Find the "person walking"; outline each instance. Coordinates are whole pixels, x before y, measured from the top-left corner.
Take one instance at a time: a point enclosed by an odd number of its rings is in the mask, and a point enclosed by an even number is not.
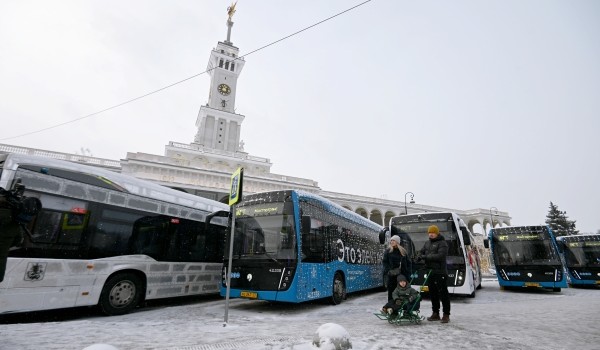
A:
[[[401,241],[399,235],[393,235],[390,240],[389,247],[384,252],[383,260],[382,261],[384,269],[384,278],[387,278],[388,301],[392,301],[392,294],[397,285],[397,279],[398,275],[410,276],[411,272],[409,259],[407,257],[407,252],[405,248],[400,245]]]
[[[427,283],[432,304],[432,315],[426,319],[429,321],[441,321],[443,323],[448,323],[450,314],[450,300],[447,285],[447,273],[446,260],[448,252],[448,245],[443,236],[440,235],[438,226],[432,225],[428,227],[428,233],[429,239],[419,252],[419,258],[424,260],[426,269],[430,270]],[[442,305],[443,317],[440,318],[440,300]]]

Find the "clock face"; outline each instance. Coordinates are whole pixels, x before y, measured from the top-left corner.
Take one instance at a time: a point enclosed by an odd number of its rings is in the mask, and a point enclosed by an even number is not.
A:
[[[223,95],[229,95],[231,92],[231,88],[226,84],[219,84],[217,88],[218,92]]]

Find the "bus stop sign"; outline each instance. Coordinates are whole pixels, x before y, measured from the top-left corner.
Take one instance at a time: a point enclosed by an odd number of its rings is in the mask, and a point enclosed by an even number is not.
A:
[[[231,206],[237,204],[241,200],[242,196],[243,174],[243,168],[240,167],[233,173],[231,179],[231,183],[229,199],[229,205]]]

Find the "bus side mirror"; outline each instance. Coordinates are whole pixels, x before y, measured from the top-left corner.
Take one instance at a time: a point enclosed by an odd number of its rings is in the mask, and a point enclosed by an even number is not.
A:
[[[214,217],[229,217],[230,215],[230,211],[219,210],[221,211],[217,211],[210,214],[205,217],[205,227],[207,230],[211,221]]]
[[[461,227],[461,231],[464,245],[472,245],[469,233],[466,229],[466,228]]]
[[[489,249],[489,241],[488,239],[484,239],[483,241],[484,245],[484,247]]]
[[[384,244],[385,243],[385,239],[386,233],[387,233],[389,229],[387,227],[383,227],[380,231],[379,234],[379,238],[380,244]]]
[[[301,217],[301,232],[307,234],[305,233],[309,233],[311,228],[311,217],[306,215]]]

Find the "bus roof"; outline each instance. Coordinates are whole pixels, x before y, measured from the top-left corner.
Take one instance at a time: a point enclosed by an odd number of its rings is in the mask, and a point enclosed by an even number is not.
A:
[[[562,236],[557,237],[557,240],[560,240],[566,242],[577,242],[590,240],[591,241],[600,240],[600,234],[580,234],[576,235],[572,235]]]
[[[303,199],[311,201],[315,201],[321,203],[325,208],[329,210],[338,212],[338,214],[357,223],[371,228],[376,230],[380,230],[384,227],[348,209],[321,196],[306,191],[300,190],[292,190],[297,193],[300,199]]]
[[[321,196],[303,190],[289,189],[288,190],[270,191],[256,193],[244,196],[242,202],[247,204],[260,203],[264,201],[284,201],[285,197],[290,196],[293,192],[297,195],[299,200],[316,203],[328,210],[356,223],[374,230],[382,230],[382,226],[368,219]]]
[[[52,170],[65,171],[87,175],[109,181],[114,184],[113,188],[119,188],[124,192],[144,197],[158,200],[206,211],[213,212],[221,210],[229,210],[229,206],[223,203],[194,195],[131,176],[92,166],[72,162],[37,156],[10,153],[1,155],[0,160],[3,170],[0,179],[0,186],[6,189],[12,184],[13,176],[19,166],[31,166],[44,168],[48,171],[48,175],[52,176]]]
[[[552,232],[549,226],[545,225],[532,225],[528,226],[508,226],[491,228],[489,232],[499,233],[506,234],[519,234],[525,232],[547,231]]]
[[[456,213],[452,212],[422,212],[420,213],[414,213],[403,215],[396,216],[392,218],[391,223],[396,224],[401,224],[421,222],[428,222],[432,223],[439,222],[446,222],[457,218],[461,226],[466,226],[463,221]]]

